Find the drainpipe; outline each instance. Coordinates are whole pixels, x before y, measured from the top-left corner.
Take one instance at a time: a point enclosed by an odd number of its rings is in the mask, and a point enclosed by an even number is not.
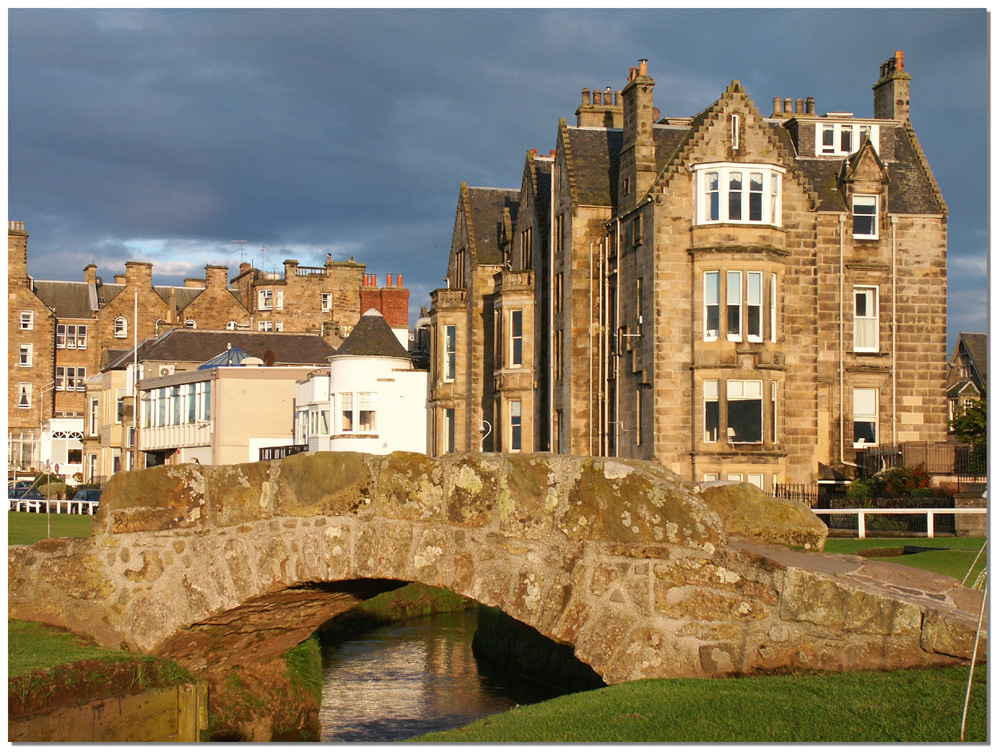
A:
[[[554,452],[554,433],[557,432],[554,413],[554,396],[555,330],[554,317],[555,309],[554,305],[555,287],[555,202],[556,162],[554,157],[550,182],[550,237],[549,250],[550,254],[549,281],[549,315],[548,322],[549,326],[548,395],[548,452]]]
[[[588,256],[589,282],[588,340],[588,455],[593,456],[593,335],[592,331],[593,325],[593,305],[594,301],[593,284],[593,243],[591,242]]]
[[[616,315],[615,319],[616,331],[614,335],[616,342],[614,361],[614,377],[616,384],[615,429],[615,456],[620,458],[621,452],[620,446],[621,424],[620,416],[621,412],[620,356],[617,330],[621,328],[621,301],[620,290],[622,258],[621,237],[621,221],[620,216],[616,219],[616,302]]]
[[[839,356],[840,418],[840,461],[843,465],[857,467],[857,465],[846,460],[845,455],[844,431],[845,419],[845,379],[844,356],[845,345],[844,340],[844,284],[845,280],[844,269],[844,224],[846,217],[842,212],[838,217],[839,231]]]
[[[896,341],[896,309],[897,271],[896,216],[890,216],[891,229],[892,279],[891,346],[891,366],[892,400],[891,409],[893,446],[897,446],[897,375],[896,362],[897,358]]]

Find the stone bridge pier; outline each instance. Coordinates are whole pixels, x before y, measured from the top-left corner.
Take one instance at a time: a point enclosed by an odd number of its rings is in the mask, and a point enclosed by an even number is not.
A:
[[[304,639],[325,621],[369,596],[410,581],[439,586],[503,611],[566,645],[610,683],[654,677],[706,677],[797,669],[902,668],[956,663],[971,656],[981,593],[923,571],[815,553],[825,539],[825,527],[803,506],[770,498],[748,485],[698,489],[654,463],[556,455],[454,455],[435,459],[405,452],[382,456],[340,453],[308,453],[275,461],[222,467],[181,465],[115,475],[106,488],[92,538],[52,540],[9,549],[9,616],[63,626],[108,645],[177,658],[194,670],[278,655]]]

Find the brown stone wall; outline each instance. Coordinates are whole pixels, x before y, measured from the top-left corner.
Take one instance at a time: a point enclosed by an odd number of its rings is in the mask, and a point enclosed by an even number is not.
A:
[[[204,290],[193,299],[178,315],[178,322],[183,324],[188,320],[194,320],[199,329],[225,329],[230,321],[240,325],[250,322],[250,313],[244,305],[240,303],[228,288],[228,268],[221,266],[207,265]]]

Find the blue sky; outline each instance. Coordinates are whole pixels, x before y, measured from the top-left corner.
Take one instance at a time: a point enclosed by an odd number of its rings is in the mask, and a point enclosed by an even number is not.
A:
[[[772,97],[815,98],[817,112],[844,111],[870,117],[879,65],[901,49],[911,80],[911,119],[949,208],[949,346],[959,331],[987,331],[989,16],[985,10],[830,9],[582,10],[40,10],[8,11],[8,218],[25,222],[29,235],[29,273],[43,279],[82,280],[82,268],[93,260],[106,280],[123,271],[125,260],[150,260],[158,285],[203,276],[205,264],[228,264],[233,276],[242,258],[266,269],[280,269],[284,258],[311,265],[352,256],[374,274],[401,273],[411,292],[411,319],[444,278],[460,184],[518,188],[527,149],[554,149],[559,117],[573,123],[582,88],[624,87],[629,67],[646,57],[656,85],[654,103],[665,116],[690,116],[712,103],[733,79],[739,79],[761,111],[770,112]]]

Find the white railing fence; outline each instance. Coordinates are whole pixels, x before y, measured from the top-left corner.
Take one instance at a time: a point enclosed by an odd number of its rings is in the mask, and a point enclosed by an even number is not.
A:
[[[923,515],[927,518],[925,531],[928,538],[933,538],[935,534],[934,517],[938,515],[949,515],[958,516],[968,514],[987,514],[987,507],[978,507],[974,508],[834,508],[815,508],[811,509],[814,514],[821,515],[856,515],[858,538],[863,540],[866,536],[865,514],[881,514],[900,515],[904,514]]]
[[[9,511],[31,512],[35,513],[53,511],[54,505],[54,513],[75,513],[92,515],[100,503],[96,501],[77,501],[53,499],[49,500],[15,498],[8,498]],[[65,512],[62,511],[65,506]]]

